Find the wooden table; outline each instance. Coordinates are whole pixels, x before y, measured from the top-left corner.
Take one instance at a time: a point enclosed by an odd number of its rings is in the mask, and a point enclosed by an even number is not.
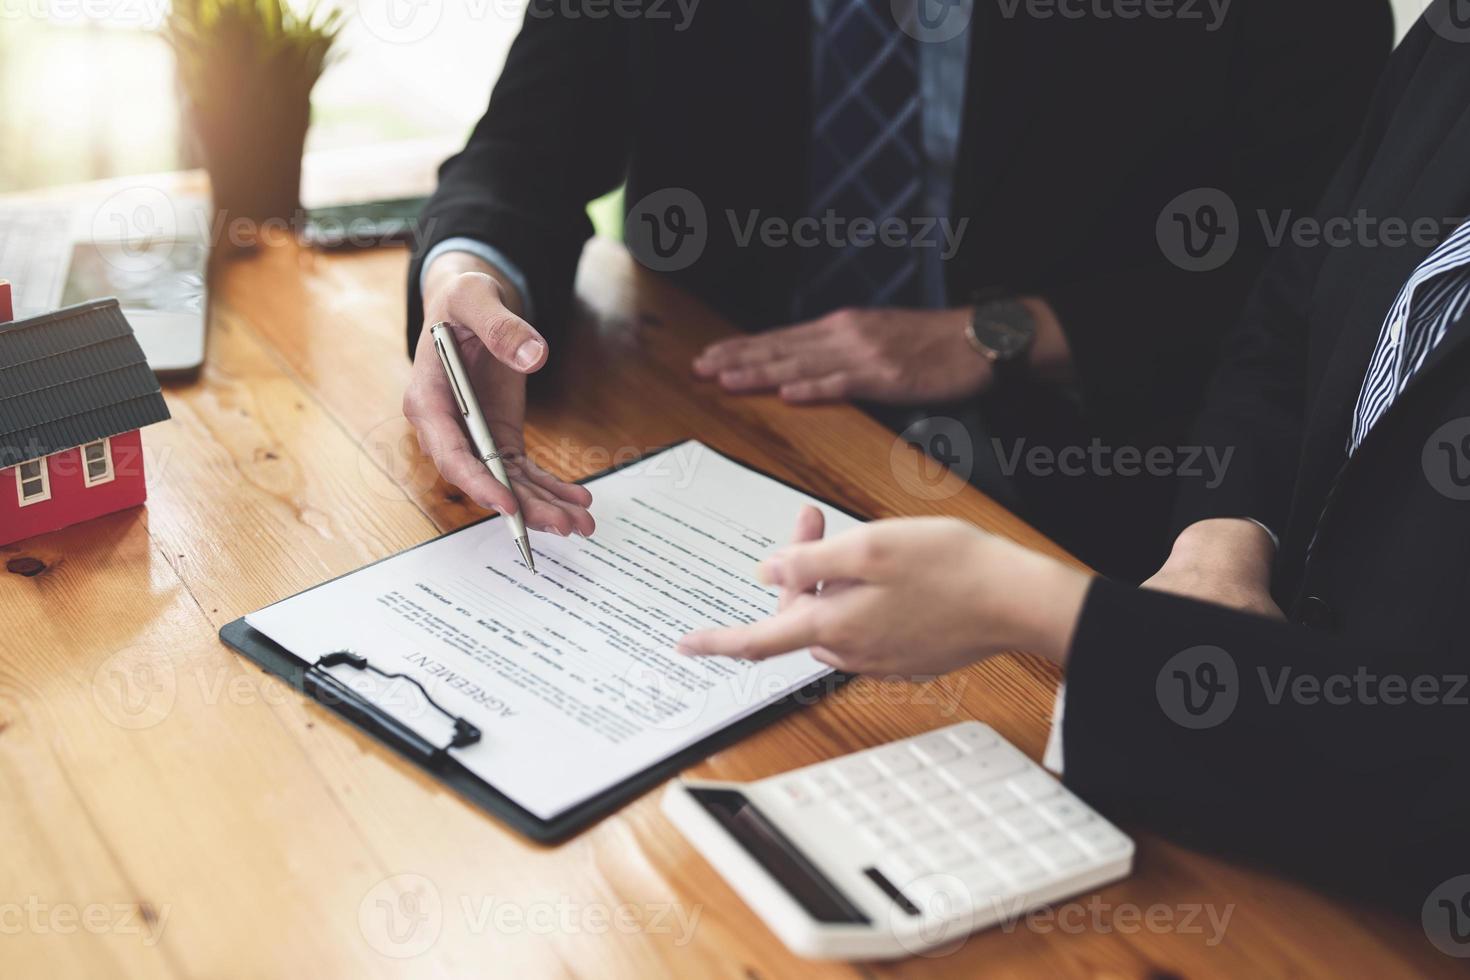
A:
[[[1135,977],[1436,974],[1459,966],[1430,947],[1417,925],[1323,898],[1302,887],[1141,836],[1134,877],[1067,906],[1065,914],[983,932],[943,955],[888,964],[813,964],[795,960],[665,820],[653,792],[560,848],[530,845],[423,773],[220,645],[216,630],[246,612],[475,519],[480,512],[437,478],[398,409],[409,368],[403,341],[405,254],[399,250],[325,256],[280,242],[217,272],[207,366],[196,382],[166,387],[174,419],[145,432],[152,495],[147,506],[4,548],[0,562],[39,558],[40,574],[0,574],[0,840],[0,976],[13,977],[729,976],[757,977],[1021,975]],[[952,476],[942,475],[853,408],[788,408],[772,397],[730,398],[689,376],[691,353],[730,328],[697,302],[638,270],[617,245],[593,243],[578,282],[589,313],[552,353],[559,369],[531,412],[530,449],[567,479],[691,435],[752,462],[870,516],[949,513],[1055,553],[1043,537]],[[1004,657],[922,686],[861,680],[696,767],[701,777],[756,778],[966,718],[985,720],[1034,757],[1042,752],[1058,673],[1031,657]]]

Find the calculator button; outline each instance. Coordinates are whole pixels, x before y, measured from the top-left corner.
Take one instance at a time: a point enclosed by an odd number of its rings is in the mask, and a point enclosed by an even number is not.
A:
[[[1062,829],[1069,829],[1086,822],[1092,817],[1090,811],[1076,799],[1069,796],[1058,796],[1035,804],[1037,810],[1053,824]]]
[[[986,856],[1013,848],[1016,844],[1009,834],[993,822],[987,822],[964,828],[960,836],[969,846],[982,856]]]
[[[900,832],[910,839],[917,840],[940,833],[943,829],[937,820],[918,808],[911,808],[890,815],[890,819]]]
[[[920,767],[919,759],[902,743],[882,747],[872,752],[869,757],[891,776],[902,776],[917,771]]]
[[[946,870],[960,867],[976,861],[977,857],[954,835],[940,835],[923,843],[922,851],[929,861],[930,866],[938,870]]]
[[[928,765],[937,765],[958,758],[961,752],[952,741],[942,731],[927,734],[913,739],[908,743],[914,752]]]
[[[1034,769],[1016,776],[1009,781],[1010,788],[1023,799],[1029,801],[1035,801],[1056,795],[1061,791],[1057,781],[1039,769]]]
[[[870,814],[870,809],[854,796],[841,796],[829,801],[828,805],[837,816],[846,822],[855,823],[867,818]]]
[[[958,789],[967,789],[981,785],[991,779],[989,769],[982,763],[977,763],[975,756],[966,756],[936,768],[938,773]]]
[[[978,807],[964,796],[956,795],[949,795],[930,803],[930,809],[942,822],[951,827],[961,827],[980,821],[984,815]]]
[[[1029,763],[1016,753],[992,749],[962,757],[938,767],[941,774],[960,788],[973,787],[1024,771]]]
[[[1032,846],[1031,851],[1051,868],[1064,871],[1080,866],[1088,860],[1081,848],[1066,838],[1053,835]]]
[[[851,788],[859,788],[868,786],[878,781],[881,776],[879,772],[868,759],[862,756],[844,758],[832,765],[834,769]]]
[[[997,818],[997,823],[1013,836],[1018,843],[1024,843],[1054,833],[1054,829],[1049,822],[1033,809],[1016,809]]]
[[[968,757],[984,767],[992,778],[1008,777],[1025,772],[1032,768],[1032,762],[1018,751],[1008,746],[999,746],[973,754]]]
[[[842,782],[831,771],[824,768],[820,768],[808,775],[808,781],[816,793],[825,796],[833,796],[841,794],[845,788]]]
[[[1124,853],[1129,849],[1130,841],[1122,834],[1104,822],[1094,818],[1073,829],[1072,836],[1094,855],[1105,857],[1111,857]]]
[[[780,782],[777,787],[780,798],[785,802],[794,806],[804,806],[813,802],[814,796],[808,784],[801,777],[793,777]]]
[[[860,794],[863,800],[881,813],[909,806],[911,801],[895,786],[887,782],[881,782],[870,786]]]
[[[1046,875],[1046,869],[1025,849],[1018,848],[1002,852],[988,859],[987,866],[1010,882],[1024,884],[1038,880]]]
[[[982,904],[1004,894],[1006,887],[1002,879],[996,872],[983,862],[977,862],[958,868],[955,873],[970,893],[973,907],[978,907]]]
[[[874,846],[885,850],[898,847],[905,843],[905,839],[885,822],[875,819],[858,825],[865,838]]]
[[[970,752],[986,749],[997,744],[999,740],[995,733],[985,726],[978,724],[962,724],[946,730],[944,734],[964,750]]]
[[[948,795],[952,792],[949,784],[943,779],[931,771],[926,770],[914,773],[902,781],[903,788],[916,800],[922,803],[929,802]]]
[[[995,783],[969,791],[968,795],[986,814],[992,816],[1008,811],[1020,805],[1019,800],[1004,783]]]

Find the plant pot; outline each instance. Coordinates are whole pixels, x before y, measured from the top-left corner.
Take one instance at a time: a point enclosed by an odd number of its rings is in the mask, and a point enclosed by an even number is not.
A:
[[[300,174],[306,133],[310,117],[309,91],[296,86],[285,92],[268,77],[215,94],[207,107],[190,102],[185,113],[212,184],[216,229],[221,233],[215,247],[230,246],[229,251],[249,250],[256,241],[233,241],[232,228],[259,227],[270,220],[291,222],[299,209]]]

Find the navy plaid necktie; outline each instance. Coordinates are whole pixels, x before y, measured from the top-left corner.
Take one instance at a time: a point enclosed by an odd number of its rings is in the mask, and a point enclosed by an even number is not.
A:
[[[890,0],[830,0],[825,21],[816,24],[813,51],[813,122],[809,152],[809,214],[822,222],[819,245],[809,249],[793,312],[798,319],[814,318],[841,306],[917,306],[919,261],[908,243],[886,246],[872,229],[860,226],[854,243],[853,219],[865,219],[881,230],[885,222],[903,218],[905,229],[919,204],[922,186],[919,73],[914,39],[901,30],[892,13]]]

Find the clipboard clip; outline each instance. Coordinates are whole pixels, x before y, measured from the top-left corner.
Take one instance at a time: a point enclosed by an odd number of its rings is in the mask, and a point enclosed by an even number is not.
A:
[[[406,674],[385,672],[370,664],[366,657],[345,650],[325,654],[307,669],[303,676],[303,690],[317,701],[333,709],[426,765],[437,767],[447,761],[449,750],[475,744],[481,739],[481,730],[463,718],[455,716],[437,703],[418,680]],[[361,671],[369,671],[388,680],[401,679],[415,685],[428,705],[453,723],[454,733],[448,745],[435,745],[397,717],[377,705],[331,674],[327,669],[344,664]]]

